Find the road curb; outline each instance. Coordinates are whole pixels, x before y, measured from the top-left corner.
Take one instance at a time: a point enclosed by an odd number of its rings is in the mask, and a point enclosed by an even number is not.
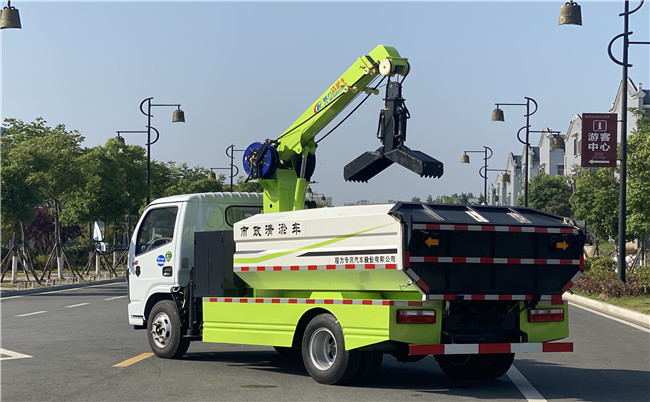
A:
[[[34,294],[68,289],[85,287],[97,285],[115,283],[122,282],[126,282],[126,278],[117,278],[102,280],[80,282],[72,284],[67,284],[24,289],[4,289],[0,290],[0,298],[13,296]]]
[[[587,307],[608,315],[639,325],[650,330],[650,315],[645,314],[634,311],[595,300],[585,297],[569,293],[565,293],[562,297],[566,300],[577,305]]]

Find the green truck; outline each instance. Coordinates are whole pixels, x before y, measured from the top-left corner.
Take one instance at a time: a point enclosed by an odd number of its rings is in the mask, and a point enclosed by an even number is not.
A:
[[[489,379],[501,376],[511,367],[515,353],[572,351],[572,343],[558,341],[568,336],[568,309],[561,296],[582,272],[583,231],[571,220],[527,208],[406,203],[310,209],[304,198],[315,167],[316,135],[359,94],[373,95],[387,78],[385,104],[379,115],[379,149],[366,152],[344,167],[345,180],[366,182],[395,162],[424,177],[440,177],[443,172],[442,162],[405,146],[407,111],[401,91],[410,64],[392,47],[380,46],[358,60],[286,131],[276,139],[252,144],[244,154],[244,167],[250,178],[261,183],[265,193],[218,193],[182,195],[154,200],[145,210],[135,230],[128,253],[129,323],[137,329],[145,329],[153,352],[162,358],[179,358],[193,341],[273,346],[281,354],[301,355],[308,374],[322,384],[342,384],[371,380],[387,353],[402,362],[412,362],[432,354],[444,372],[457,379]]]

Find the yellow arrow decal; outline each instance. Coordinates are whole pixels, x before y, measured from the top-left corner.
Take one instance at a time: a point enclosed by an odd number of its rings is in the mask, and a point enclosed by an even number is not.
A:
[[[428,247],[435,246],[439,245],[439,241],[438,239],[434,239],[430,237],[429,236],[425,242],[425,243]]]
[[[565,241],[560,242],[556,243],[556,248],[559,248],[563,250],[564,252],[569,246],[569,244]]]

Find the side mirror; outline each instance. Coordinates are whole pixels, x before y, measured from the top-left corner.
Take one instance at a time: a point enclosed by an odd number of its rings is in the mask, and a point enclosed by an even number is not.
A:
[[[94,224],[93,236],[93,240],[96,242],[103,242],[104,238],[105,230],[105,223],[101,221],[95,221]]]

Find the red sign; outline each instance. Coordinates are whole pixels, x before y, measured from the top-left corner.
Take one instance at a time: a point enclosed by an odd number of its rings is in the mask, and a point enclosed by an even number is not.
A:
[[[616,113],[583,113],[582,118],[582,138],[581,161],[581,166],[586,167],[615,167],[617,159],[617,122],[618,118]]]

